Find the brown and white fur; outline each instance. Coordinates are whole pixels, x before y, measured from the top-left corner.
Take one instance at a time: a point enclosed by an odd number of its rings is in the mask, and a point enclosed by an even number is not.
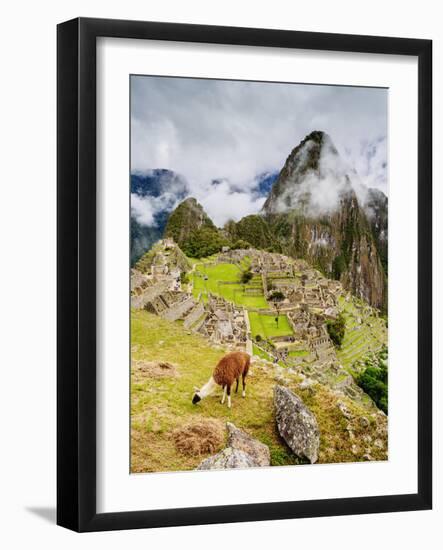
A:
[[[236,380],[236,394],[238,390],[240,375],[242,379],[242,397],[246,397],[246,378],[249,369],[251,358],[248,353],[238,351],[227,354],[220,360],[214,370],[213,374],[207,383],[201,389],[195,388],[196,392],[193,397],[192,403],[195,404],[201,400],[214,392],[217,386],[223,387],[223,396],[221,402],[223,405],[227,394],[227,400],[228,408],[231,408],[231,387]]]

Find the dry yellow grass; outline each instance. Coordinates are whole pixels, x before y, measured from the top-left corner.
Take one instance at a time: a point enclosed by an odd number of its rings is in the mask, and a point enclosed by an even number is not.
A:
[[[159,361],[141,361],[134,360],[132,363],[132,370],[134,378],[138,377],[142,379],[145,378],[150,378],[154,379],[168,377],[177,377],[178,375],[177,370],[175,366],[167,362]]]
[[[176,447],[179,452],[185,455],[199,457],[203,454],[213,454],[219,451],[222,447],[225,440],[225,426],[221,421],[209,420],[201,420],[175,429],[172,435]]]

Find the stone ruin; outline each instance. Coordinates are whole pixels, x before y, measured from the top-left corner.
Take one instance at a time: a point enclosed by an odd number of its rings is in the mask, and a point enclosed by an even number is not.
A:
[[[244,349],[246,347],[247,335],[244,310],[219,297],[210,294],[206,304],[200,295],[196,300],[192,294],[183,290],[180,283],[181,271],[178,266],[172,265],[168,260],[168,251],[173,250],[176,245],[172,239],[165,239],[157,244],[156,252],[152,259],[152,263],[147,273],[143,273],[135,269],[131,269],[131,307],[138,309],[144,309],[169,321],[182,320],[184,328],[203,335],[218,344],[226,344],[232,347]],[[238,251],[226,251],[227,254]]]
[[[160,316],[168,320],[173,321],[180,319],[185,319],[196,307],[196,303],[192,295],[178,290],[171,290],[171,281],[167,278],[156,281],[148,278],[135,272],[131,277],[131,307],[138,309],[143,309]]]
[[[294,277],[294,264],[289,258],[280,254],[263,252],[257,259],[257,265],[259,272],[268,277],[272,277],[273,276],[278,277],[279,275],[283,277]]]
[[[343,296],[348,302],[351,298],[349,293],[344,293],[341,283],[327,279],[303,260],[294,260],[281,255],[252,249],[239,250],[226,250],[219,254],[215,263],[239,263],[247,256],[251,259],[251,272],[262,276],[263,286],[251,286],[248,290],[251,294],[259,293],[269,297],[270,293],[267,289],[267,280],[272,281],[273,290],[278,289],[286,296],[279,306],[280,313],[285,314],[293,331],[293,335],[287,335],[253,343],[260,349],[265,352],[276,362],[280,361],[309,379],[314,379],[335,389],[356,400],[362,399],[363,392],[339,363],[334,346],[328,334],[325,321],[338,317],[338,297]],[[182,269],[169,261],[169,255],[176,245],[171,238],[160,243],[147,274],[131,269],[131,307],[138,309],[144,309],[170,321],[182,320],[185,329],[203,335],[215,344],[226,346],[231,349],[245,349],[252,354],[251,332],[247,311],[220,297],[209,293],[207,302],[203,302],[202,295],[195,299],[192,294],[183,290],[180,283]],[[355,304],[363,322],[376,311],[367,304]],[[261,314],[275,314],[271,309],[257,310]],[[290,351],[304,351],[308,353],[290,355]]]
[[[289,365],[297,365],[308,361],[337,362],[335,349],[326,329],[326,319],[336,319],[338,312],[338,298],[343,292],[340,282],[328,280],[302,260],[295,260],[279,254],[252,249],[226,251],[218,256],[217,262],[240,263],[247,255],[251,261],[251,272],[262,276],[262,286],[248,286],[245,290],[245,294],[263,294],[268,298],[273,291],[280,290],[286,297],[279,305],[279,312],[286,314],[295,334],[271,338],[273,342],[254,342],[257,346],[270,355],[276,361],[280,360]],[[242,330],[233,330],[236,306],[211,294],[206,311],[206,318],[199,331],[208,335],[213,341],[242,343],[250,337],[242,322]],[[289,356],[291,350],[299,350],[308,351],[306,356]],[[259,313],[275,315],[274,311],[258,309]],[[237,307],[237,317],[243,319],[243,312]],[[272,290],[268,291],[268,281],[272,282]]]
[[[308,307],[303,308],[299,307],[284,311],[293,331],[292,335],[279,336],[272,339],[272,343],[265,341],[256,342],[255,345],[270,355],[275,362],[281,361],[288,366],[294,367],[315,362],[319,362],[323,363],[330,362],[337,363],[337,358],[334,346],[328,334],[326,327],[325,317],[320,314],[310,312]],[[290,355],[290,351],[302,351],[307,353],[299,355]]]
[[[246,345],[247,335],[244,311],[223,299],[209,294],[208,303],[204,303],[200,296],[197,300],[191,294],[181,291],[170,291],[165,283],[159,282],[144,288],[140,294],[134,289],[131,298],[131,306],[137,309],[144,309],[165,319],[171,321],[183,320],[184,328],[203,335],[215,343],[226,344],[244,349]]]
[[[293,310],[287,313],[287,318],[293,329],[295,338],[305,344],[305,348],[311,352],[311,356],[317,360],[336,359],[335,348],[328,334],[326,327],[325,318],[321,314],[313,313],[306,307]]]
[[[229,344],[235,347],[244,349],[246,347],[247,335],[247,331],[244,310],[221,298],[210,293],[208,297],[208,302],[205,306],[205,317],[202,324],[197,331],[209,338],[213,342],[221,344]]]
[[[288,356],[288,351],[292,349],[303,349],[309,351],[309,360],[336,360],[335,351],[327,332],[325,322],[327,318],[335,318],[337,314],[338,297],[342,292],[341,284],[337,281],[331,281],[325,278],[303,260],[293,260],[283,255],[253,249],[223,250],[215,261],[219,263],[238,263],[249,257],[251,261],[251,271],[262,276],[263,286],[248,286],[244,291],[250,294],[263,294],[267,297],[271,294],[267,289],[268,280],[272,282],[272,290],[281,290],[286,298],[280,305],[280,311],[286,315],[294,331],[294,335],[274,338],[274,350],[267,350],[272,355],[291,363],[301,363],[302,359]],[[188,292],[183,291],[181,287],[181,272],[180,267],[171,263],[170,258],[177,244],[171,239],[165,239],[157,244],[148,273],[131,270],[131,307],[142,308],[171,321],[182,320],[185,328],[202,334],[217,343],[243,347],[249,338],[246,326],[245,311],[220,297],[210,294],[205,304],[200,295],[197,300]]]

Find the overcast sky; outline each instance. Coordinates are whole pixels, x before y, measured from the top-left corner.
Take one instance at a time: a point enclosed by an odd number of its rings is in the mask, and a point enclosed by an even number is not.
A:
[[[143,172],[157,168],[171,169],[185,177],[193,194],[219,226],[230,217],[236,219],[259,210],[265,199],[251,192],[256,184],[255,179],[261,173],[279,171],[293,148],[312,130],[321,130],[328,133],[345,161],[357,170],[362,182],[369,187],[376,187],[387,193],[387,91],[383,89],[270,83],[158,77],[132,76],[131,82],[131,172]],[[210,183],[215,179],[224,180],[216,186]]]

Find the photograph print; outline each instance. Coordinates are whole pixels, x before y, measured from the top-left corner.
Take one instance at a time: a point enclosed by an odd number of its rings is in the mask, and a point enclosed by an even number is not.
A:
[[[311,464],[383,461],[388,460],[388,90],[384,88],[135,75],[130,76],[130,222],[131,420],[130,455],[131,473],[295,466]]]

